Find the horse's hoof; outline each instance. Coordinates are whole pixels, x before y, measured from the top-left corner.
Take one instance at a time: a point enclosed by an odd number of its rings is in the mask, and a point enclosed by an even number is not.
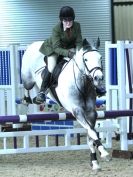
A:
[[[112,159],[109,153],[105,154],[107,155],[101,155],[101,158],[105,160],[106,161],[111,161]]]
[[[101,167],[97,167],[99,168],[92,168],[93,171],[97,173],[97,172],[101,171]]]
[[[107,161],[111,161],[112,159],[110,155],[109,155],[107,156],[106,156],[105,160]]]
[[[96,174],[100,172],[102,170],[101,167],[97,167],[99,168],[92,168],[93,173]]]
[[[99,165],[97,160],[93,160],[95,161],[92,161],[90,165],[91,165],[92,169],[92,170],[96,172],[101,171],[101,169],[100,165]]]
[[[27,102],[25,99],[21,99],[21,104],[27,106],[30,104],[28,103]]]

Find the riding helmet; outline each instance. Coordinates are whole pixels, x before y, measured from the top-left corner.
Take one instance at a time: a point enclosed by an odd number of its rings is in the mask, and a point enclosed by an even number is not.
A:
[[[73,8],[69,6],[65,6],[61,8],[59,15],[60,21],[66,20],[71,21],[73,21],[75,18],[75,14]]]

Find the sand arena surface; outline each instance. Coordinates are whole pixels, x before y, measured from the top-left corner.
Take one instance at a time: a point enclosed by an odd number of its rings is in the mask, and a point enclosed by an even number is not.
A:
[[[0,177],[95,177],[93,176],[100,177],[132,177],[133,175],[133,160],[121,159],[113,158],[110,162],[106,162],[100,159],[100,164],[102,168],[102,170],[95,175],[95,172],[90,169],[89,162],[90,158],[89,157],[89,150],[79,150],[77,151],[70,151],[54,152],[34,153],[26,154],[4,155],[0,155]],[[113,148],[118,148],[118,142],[113,142]],[[131,146],[129,150],[133,150],[133,146]],[[111,154],[111,149],[110,152]]]

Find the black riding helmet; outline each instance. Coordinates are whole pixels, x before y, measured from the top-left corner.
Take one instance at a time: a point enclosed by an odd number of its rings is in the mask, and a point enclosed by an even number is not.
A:
[[[65,6],[61,8],[59,16],[60,20],[61,21],[65,20],[72,21],[75,19],[75,14],[73,8],[68,6]]]

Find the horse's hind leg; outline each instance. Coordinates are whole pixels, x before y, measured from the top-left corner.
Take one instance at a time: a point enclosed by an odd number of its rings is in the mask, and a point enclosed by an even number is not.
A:
[[[32,104],[33,103],[30,95],[30,90],[33,89],[34,85],[35,87],[35,82],[32,77],[32,75],[29,71],[26,75],[26,73],[23,74],[22,72],[22,81],[24,89],[24,96],[22,100],[23,104]]]
[[[32,100],[30,96],[30,91],[25,89],[24,90],[24,96],[22,100],[22,103],[26,105],[31,104],[32,104]]]

